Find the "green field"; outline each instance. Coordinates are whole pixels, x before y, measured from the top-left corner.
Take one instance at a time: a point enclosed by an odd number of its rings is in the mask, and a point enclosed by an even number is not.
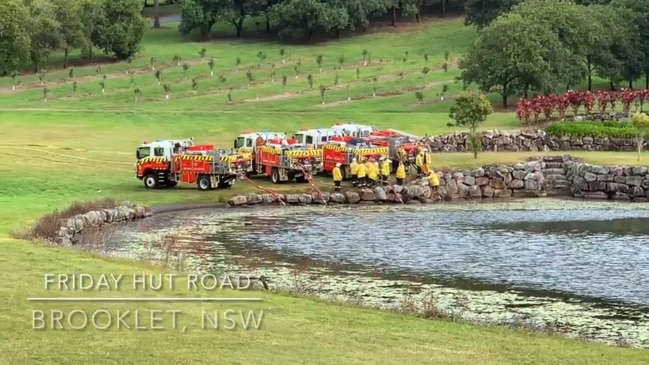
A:
[[[449,102],[461,86],[454,83],[456,60],[474,37],[474,30],[461,26],[461,20],[438,20],[400,32],[372,34],[316,46],[283,46],[271,42],[229,41],[194,43],[181,40],[173,26],[147,33],[144,52],[130,64],[102,64],[99,74],[95,65],[77,67],[71,80],[67,70],[55,69],[61,58],[52,57],[42,86],[36,75],[20,75],[17,90],[12,92],[12,79],[0,79],[0,149],[6,157],[0,167],[0,243],[3,248],[0,297],[2,308],[0,358],[5,363],[100,363],[109,361],[124,363],[203,363],[207,362],[273,364],[284,362],[343,364],[377,363],[486,364],[645,364],[646,351],[624,349],[502,329],[420,319],[396,314],[332,305],[309,299],[266,294],[264,303],[245,307],[265,310],[267,316],[262,332],[144,331],[135,334],[124,331],[31,331],[31,309],[177,309],[169,305],[131,305],[97,304],[35,305],[26,301],[29,296],[56,295],[43,289],[44,273],[121,273],[160,272],[164,269],[137,263],[109,260],[90,254],[17,240],[10,236],[43,214],[77,201],[110,197],[140,201],[147,204],[201,201],[223,201],[225,196],[255,189],[242,183],[225,192],[200,193],[192,186],[173,190],[145,191],[133,173],[134,148],[145,139],[195,137],[197,141],[229,147],[233,138],[244,129],[264,129],[291,132],[302,127],[328,126],[342,119],[400,129],[419,134],[453,131],[447,127]],[[435,167],[457,167],[493,162],[514,163],[532,154],[484,153],[477,162],[468,154],[437,154]],[[635,153],[573,153],[591,162],[635,163]],[[511,113],[495,113],[484,128],[516,128],[519,123]],[[156,68],[164,68],[162,81],[172,88],[168,101],[149,67],[149,57],[156,57]],[[183,305],[191,321],[198,323],[201,305]],[[335,60],[343,54],[346,59],[335,86]],[[172,60],[175,54],[190,65],[186,75]],[[323,106],[318,88],[321,84],[330,88]],[[363,65],[362,52],[365,47],[372,55],[368,66]],[[451,89],[443,102],[438,99],[444,83]],[[209,76],[208,58],[215,58],[214,78]],[[445,51],[450,52],[448,73],[442,69]],[[318,54],[325,55],[321,74],[315,61]],[[106,295],[121,296],[142,295],[129,290]],[[415,90],[424,92],[424,102],[418,106]],[[307,74],[313,74],[315,90],[309,90]],[[293,68],[300,59],[302,71],[297,79]],[[141,100],[134,102],[134,88],[141,89]],[[249,85],[245,73],[249,68],[255,78]],[[191,89],[191,78],[198,78],[196,94]],[[205,46],[208,55],[201,60],[197,53]],[[261,63],[256,56],[261,50],[268,57]],[[284,74],[289,79],[285,91],[280,80]],[[273,63],[276,70],[274,83],[269,80]],[[285,48],[285,62],[280,58],[279,48]],[[134,85],[130,84],[129,69],[134,71]],[[106,74],[104,95],[99,85]],[[227,92],[232,87],[232,103],[228,103]],[[182,291],[157,294],[188,295]],[[285,184],[281,189],[295,189],[296,185]],[[375,76],[377,97],[372,97]],[[329,183],[326,178],[319,178],[324,187]],[[237,70],[235,58],[242,58]],[[42,100],[47,86],[47,101]],[[420,71],[429,66],[427,75]]]

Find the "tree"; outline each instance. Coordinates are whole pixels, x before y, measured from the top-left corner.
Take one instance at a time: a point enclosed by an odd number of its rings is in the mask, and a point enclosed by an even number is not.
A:
[[[644,137],[648,134],[649,130],[649,116],[644,113],[634,113],[631,117],[631,121],[632,125],[635,130],[636,134],[637,154],[638,154],[637,159],[639,162],[640,160],[644,142]]]
[[[154,4],[154,23],[153,28],[157,29],[160,28],[160,19],[159,4],[159,0],[153,0]]]
[[[320,54],[316,56],[316,62],[318,66],[319,70],[319,73],[322,73],[322,69],[323,59],[324,56]]]
[[[220,0],[223,5],[223,10],[225,13],[224,17],[232,23],[235,27],[237,37],[241,37],[244,21],[246,17],[255,17],[261,15],[267,7],[267,0]]]
[[[190,67],[191,66],[187,63],[184,63],[183,65],[183,69],[184,77],[187,78],[187,73]]]
[[[481,93],[468,90],[463,92],[460,96],[456,98],[454,105],[450,109],[449,117],[455,121],[454,125],[449,122],[449,126],[455,126],[469,129],[471,136],[471,143],[474,154],[474,158],[477,159],[481,144],[481,139],[477,132],[480,125],[485,122],[487,118],[494,110],[488,99]]]
[[[511,9],[511,14],[518,14],[528,21],[546,29],[554,34],[563,47],[554,50],[554,56],[551,63],[552,71],[544,77],[545,81],[540,83],[536,80],[524,80],[522,86],[526,95],[528,89],[535,88],[539,91],[545,92],[555,89],[560,86],[571,86],[580,84],[587,76],[588,72],[584,60],[591,51],[594,43],[598,38],[598,31],[596,23],[603,17],[599,16],[595,20],[587,8],[568,1],[558,0],[538,0],[533,2],[525,1]]]
[[[423,93],[419,91],[418,91],[414,93],[416,94],[415,95],[417,99],[417,104],[421,104],[422,100],[423,102],[424,97]]]
[[[53,0],[52,3],[54,4],[56,19],[60,24],[61,47],[64,53],[63,68],[67,68],[67,64],[69,53],[72,50],[90,44],[89,36],[86,31],[87,26],[84,24],[85,16],[83,11],[82,2],[78,0]]]
[[[136,102],[136,104],[141,96],[141,91],[140,89],[136,87],[134,90],[134,102]]]
[[[478,38],[464,59],[460,60],[459,66],[462,71],[461,78],[467,86],[474,83],[479,85],[480,89],[485,92],[498,92],[502,97],[502,107],[508,107],[508,98],[528,85],[532,85],[538,89],[552,89],[559,81],[553,73],[561,63],[555,59],[564,55],[561,44],[557,36],[543,26],[539,26],[533,21],[529,21],[517,14],[509,14],[499,18],[481,32]]]
[[[29,5],[31,15],[28,24],[31,40],[30,59],[34,66],[34,72],[38,72],[43,62],[45,62],[51,53],[59,49],[62,43],[61,28],[61,24],[56,18],[55,6],[51,2],[44,0],[34,0],[29,3]]]
[[[373,81],[372,96],[372,97],[376,97],[377,86],[378,78],[377,76],[374,76],[372,80]]]
[[[169,95],[171,90],[171,88],[169,84],[165,83],[164,85],[163,83],[163,88],[165,95],[165,99],[169,99]]]
[[[183,0],[181,8],[181,22],[178,29],[181,34],[187,35],[197,30],[203,40],[207,39],[214,24],[224,20],[223,13],[223,2],[219,0]]]
[[[311,40],[315,32],[319,30],[326,31],[333,29],[340,30],[345,28],[349,23],[349,15],[346,8],[335,3],[324,3],[317,0],[286,0],[273,5],[268,11],[269,21],[278,29],[278,37],[285,39],[302,39]]]
[[[287,82],[287,78],[288,79],[286,75],[283,75],[282,78],[282,84],[284,92],[286,91]]]
[[[320,85],[320,92],[322,101],[322,105],[326,104],[325,103],[325,95],[327,90],[325,86],[324,85]]]
[[[625,21],[623,24],[633,25],[636,30],[634,34],[635,43],[634,50],[642,54],[641,60],[643,72],[645,79],[645,88],[649,88],[649,42],[645,41],[649,38],[649,3],[642,0],[614,0],[610,3],[612,7],[622,10],[627,10],[621,13],[625,15]]]
[[[10,76],[12,80],[12,91],[15,91],[17,83],[18,83],[17,78],[19,74],[17,71],[12,71],[10,75]]]
[[[259,60],[259,67],[264,62],[267,57],[267,56],[264,52],[260,51],[259,51],[257,55],[257,56]]]
[[[8,0],[4,1],[0,1],[0,37],[0,74],[5,74],[17,70],[20,65],[29,60],[31,45],[30,29],[28,25],[30,18],[30,11],[21,0]]]
[[[215,62],[213,58],[210,58],[209,62],[208,60],[208,66],[210,70],[210,77],[213,77],[213,71],[215,64]]]
[[[92,37],[93,43],[106,52],[114,54],[119,59],[126,59],[134,55],[139,51],[144,34],[149,25],[149,21],[141,15],[138,3],[131,0],[101,0],[101,7],[102,15],[97,24]]]
[[[309,85],[309,89],[313,89],[313,76],[312,74],[308,74],[307,78]]]
[[[479,29],[481,29],[487,26],[499,16],[508,12],[515,5],[516,5],[524,0],[467,0],[465,6],[465,25],[473,25]]]
[[[84,26],[83,33],[84,41],[81,45],[81,54],[84,59],[91,59],[93,56],[93,46],[94,46],[92,37],[102,16],[104,15],[102,7],[100,2],[95,0],[79,0],[81,11],[83,15],[82,19]]]

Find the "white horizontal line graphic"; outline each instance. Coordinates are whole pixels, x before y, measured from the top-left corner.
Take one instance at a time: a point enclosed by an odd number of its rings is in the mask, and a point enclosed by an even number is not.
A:
[[[33,298],[28,298],[28,301],[33,302],[258,302],[262,301],[262,298],[239,298],[217,297],[164,297],[116,298],[112,297],[108,298],[76,297],[37,297]]]

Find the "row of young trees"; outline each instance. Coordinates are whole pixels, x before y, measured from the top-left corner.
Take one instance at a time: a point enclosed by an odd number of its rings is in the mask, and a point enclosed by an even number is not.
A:
[[[76,49],[81,49],[83,57],[92,58],[95,47],[107,54],[112,54],[118,58],[125,59],[138,52],[144,34],[149,24],[148,20],[141,15],[142,3],[137,0],[1,0],[0,7],[0,74],[14,73],[21,65],[32,62],[36,73],[54,51],[64,51],[64,66],[67,66],[68,53]]]
[[[204,37],[208,36],[216,23],[229,23],[235,27],[237,36],[241,36],[244,20],[254,17],[265,17],[267,31],[275,30],[282,39],[309,39],[318,31],[334,31],[337,37],[342,30],[353,30],[357,28],[367,28],[373,17],[388,13],[394,26],[396,22],[398,13],[406,17],[412,17],[419,22],[421,7],[429,5],[439,5],[444,14],[450,0],[184,0],[182,4],[181,24],[179,29],[182,34],[188,34],[195,31]]]
[[[498,92],[502,97],[503,107],[507,107],[509,96],[521,95],[527,98],[529,92],[544,93],[569,89],[587,82],[587,90],[591,90],[593,77],[597,76],[610,82],[610,87],[613,91],[622,83],[632,89],[635,81],[645,77],[645,88],[649,88],[649,0],[614,0],[606,4],[582,5],[563,0],[527,0],[513,6],[510,11],[499,16],[480,31],[478,38],[459,65],[462,71],[461,78],[466,85],[477,84],[483,91]]]

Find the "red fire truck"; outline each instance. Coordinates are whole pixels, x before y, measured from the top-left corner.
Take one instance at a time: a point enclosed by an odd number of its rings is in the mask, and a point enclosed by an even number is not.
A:
[[[298,182],[307,182],[310,175],[314,175],[321,171],[322,161],[322,151],[318,149],[309,149],[291,139],[269,139],[264,145],[257,148],[255,154],[256,172],[260,174],[265,174],[270,177],[271,182],[276,184],[287,181],[294,180]]]
[[[381,130],[370,133],[368,140],[371,146],[382,147],[387,147],[389,159],[393,160],[393,170],[396,170],[399,160],[397,152],[400,147],[403,147],[406,153],[407,159],[406,163],[411,164],[415,162],[418,151],[419,144],[417,138],[407,136],[393,130]]]
[[[212,145],[194,145],[192,139],[185,140],[160,140],[153,142],[144,142],[137,150],[136,177],[143,181],[145,187],[149,189],[155,189],[163,187],[174,187],[180,182],[196,184],[199,190],[210,190],[214,188],[230,188],[238,176],[245,171],[250,163],[250,158],[228,150],[217,149]]]
[[[323,171],[330,173],[338,162],[341,164],[341,170],[344,180],[350,175],[349,165],[354,158],[377,158],[388,155],[388,147],[372,146],[366,140],[357,138],[352,136],[347,136],[343,137],[334,137],[329,144],[322,146]]]

